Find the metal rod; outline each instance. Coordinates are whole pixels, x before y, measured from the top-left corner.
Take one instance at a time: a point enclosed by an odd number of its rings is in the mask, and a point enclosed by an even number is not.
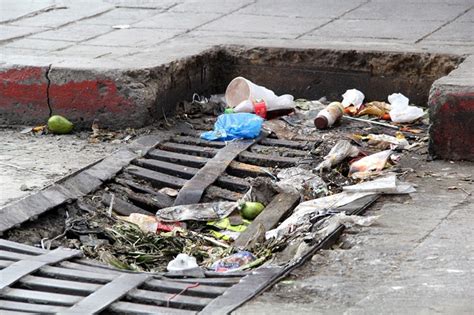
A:
[[[345,119],[357,121],[364,122],[372,124],[374,124],[390,128],[398,130],[400,129],[400,127],[385,123],[374,121],[364,119],[360,118],[358,118],[347,116],[344,115],[343,118]]]

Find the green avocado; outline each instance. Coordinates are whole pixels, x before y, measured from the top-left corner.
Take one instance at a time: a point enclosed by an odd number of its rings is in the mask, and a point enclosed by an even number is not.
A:
[[[258,202],[245,202],[241,210],[241,213],[242,217],[248,220],[252,220],[258,216],[263,210],[265,208],[263,204]]]
[[[48,119],[48,123],[47,123],[49,131],[55,134],[66,134],[71,132],[74,126],[73,125],[69,120],[59,115],[53,115]]]

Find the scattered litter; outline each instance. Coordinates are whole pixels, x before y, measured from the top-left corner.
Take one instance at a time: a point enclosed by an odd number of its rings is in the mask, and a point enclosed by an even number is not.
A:
[[[380,216],[365,216],[351,215],[347,215],[343,212],[336,214],[332,216],[331,220],[334,220],[338,224],[342,224],[346,226],[346,227],[357,226],[363,226],[365,227],[373,225]]]
[[[263,119],[255,114],[245,113],[238,113],[234,114],[224,114],[219,116],[212,131],[205,132],[201,134],[201,138],[211,141],[216,140],[222,140],[227,141],[237,139],[253,139],[259,135],[263,124]]]
[[[267,130],[274,133],[277,137],[279,139],[292,140],[294,139],[299,135],[295,132],[293,132],[285,121],[281,120],[273,119],[275,120],[268,120],[263,123],[263,127]]]
[[[167,266],[167,270],[172,272],[174,271],[178,271],[187,270],[199,267],[197,263],[196,258],[188,255],[186,254],[181,253],[176,256],[176,258],[170,261]]]
[[[254,255],[247,251],[240,251],[236,253],[215,262],[211,267],[214,271],[219,272],[226,272],[231,271],[242,268],[243,266],[247,265],[256,259]]]
[[[328,211],[345,205],[358,200],[364,197],[375,194],[373,192],[353,193],[342,192],[337,194],[307,201],[300,204],[294,209],[293,214],[284,221],[276,228],[265,233],[266,239],[276,238],[277,239],[295,232],[300,227],[308,223],[311,217],[316,214],[322,214]]]
[[[295,105],[293,96],[288,94],[277,96],[273,91],[258,85],[242,77],[235,77],[229,84],[225,93],[225,98],[228,106],[232,108],[236,112],[241,112],[254,113],[264,118],[270,115],[270,112],[279,112],[287,114],[293,110]]]
[[[339,140],[336,144],[324,158],[324,160],[316,167],[316,171],[329,170],[334,166],[338,164],[348,157],[356,157],[359,153],[359,149],[352,145],[351,145],[349,141],[345,140]]]
[[[239,202],[221,201],[222,202],[202,203],[198,204],[182,205],[160,209],[156,212],[157,217],[165,221],[186,221],[190,220],[199,221],[211,221],[221,219],[226,217],[239,208]]]
[[[409,99],[400,93],[395,93],[388,96],[388,100],[392,107],[390,113],[391,121],[399,123],[405,123],[412,122],[420,118],[424,115],[423,109],[415,106],[409,106]]]
[[[416,192],[416,190],[411,184],[398,181],[395,174],[389,174],[386,176],[382,177],[369,181],[353,185],[343,187],[343,191],[355,193],[358,192],[371,192],[389,194],[406,194]]]
[[[366,115],[373,116],[386,120],[390,120],[390,117],[388,113],[389,113],[391,109],[390,105],[384,102],[377,101],[373,101],[368,103],[361,107],[359,111],[355,114],[358,116],[362,116]],[[388,116],[384,115],[388,114]]]
[[[343,115],[344,111],[344,109],[343,105],[339,102],[332,102],[323,110],[319,112],[317,116],[314,121],[315,126],[319,129],[325,129],[329,127],[333,126],[334,123],[340,120]]]
[[[73,125],[69,120],[62,116],[58,115],[52,115],[48,120],[48,124],[47,122],[48,129],[51,133],[58,134],[66,134],[70,133],[73,129]]]
[[[345,92],[342,96],[343,97],[342,104],[345,108],[346,107],[353,105],[358,110],[362,104],[365,97],[365,95],[360,91],[356,89],[350,89]]]
[[[370,134],[366,136],[355,135],[356,138],[363,140],[368,140],[369,145],[374,145],[378,147],[376,148],[383,149],[400,150],[406,149],[409,147],[409,143],[401,132],[397,132],[395,137],[383,134]]]
[[[349,177],[356,179],[362,179],[367,178],[378,173],[384,169],[387,163],[388,159],[393,152],[392,150],[385,150],[365,157],[351,164],[349,172]]]
[[[177,229],[186,229],[186,224],[179,222],[162,222],[154,216],[137,213],[133,213],[126,217],[119,217],[126,221],[137,225],[142,231],[154,233],[166,232],[170,232]]]
[[[327,184],[318,176],[314,174],[310,171],[306,169],[299,167],[292,167],[280,171],[277,176],[281,180],[276,184],[282,191],[293,193],[301,194],[308,199],[312,199],[327,195],[328,191]]]

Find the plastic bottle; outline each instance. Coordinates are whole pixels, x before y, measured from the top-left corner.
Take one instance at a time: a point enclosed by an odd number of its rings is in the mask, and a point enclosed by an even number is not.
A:
[[[343,105],[339,102],[332,102],[323,110],[319,112],[317,116],[314,121],[316,128],[320,129],[324,129],[330,127],[337,121],[342,117],[344,109]]]

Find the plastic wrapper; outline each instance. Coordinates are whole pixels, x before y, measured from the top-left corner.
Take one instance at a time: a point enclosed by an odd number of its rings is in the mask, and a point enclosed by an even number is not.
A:
[[[264,119],[254,114],[246,113],[236,113],[234,114],[223,114],[219,116],[214,126],[214,130],[202,133],[201,138],[211,141],[216,140],[220,140],[227,141],[237,139],[252,139],[259,136]]]
[[[400,93],[395,93],[388,96],[388,100],[390,103],[392,108],[390,112],[391,121],[401,123],[406,123],[414,121],[420,118],[424,115],[424,111],[420,108],[415,106],[409,106],[409,99]]]
[[[365,95],[360,91],[356,89],[352,89],[348,90],[342,95],[343,99],[342,103],[344,107],[347,107],[351,105],[354,105],[356,109],[359,109],[362,104],[365,97]]]
[[[287,235],[304,231],[306,227],[311,227],[310,221],[314,216],[327,214],[330,211],[351,203],[367,196],[383,193],[386,194],[406,194],[415,192],[413,186],[407,183],[397,182],[395,174],[389,174],[388,176],[371,181],[351,186],[343,187],[344,192],[320,198],[307,201],[300,204],[295,208],[291,216],[284,220],[279,226],[272,230],[268,231],[265,235],[266,239],[275,238],[279,239]],[[347,218],[346,223],[350,221],[359,225],[366,225],[371,223],[371,220],[367,220],[361,219],[353,220],[353,216],[342,216],[341,214],[340,218]]]
[[[239,208],[239,202],[231,202],[223,201],[221,202],[205,203],[174,206],[157,210],[156,216],[163,221],[185,221],[189,220],[200,221],[209,221],[218,220],[226,217]]]
[[[328,211],[345,205],[358,200],[364,197],[375,194],[374,192],[351,193],[343,192],[337,194],[307,201],[300,204],[295,208],[292,215],[285,220],[276,228],[265,233],[266,239],[274,238],[278,239],[292,233],[296,233],[300,227],[302,227],[309,223],[311,217],[318,214],[327,212]]]
[[[251,253],[247,251],[240,251],[238,252],[215,262],[211,267],[214,271],[219,272],[226,272],[241,268],[241,267],[246,265],[255,260],[255,256]]]
[[[373,192],[387,194],[403,194],[412,193],[416,191],[416,190],[411,184],[403,182],[398,181],[395,174],[389,174],[379,178],[354,185],[347,186],[343,187],[343,191],[355,193],[366,192]]]
[[[351,164],[349,172],[349,176],[356,179],[363,179],[382,171],[386,164],[388,159],[393,152],[392,150],[385,150],[365,157]]]
[[[298,167],[294,167],[285,169],[279,172],[277,176],[280,180],[277,184],[279,188],[286,192],[297,193],[302,194],[306,197],[313,199],[328,194],[328,189],[326,183],[318,176],[314,174],[309,170]]]
[[[178,271],[187,270],[199,267],[196,261],[196,258],[188,255],[186,254],[178,254],[176,258],[169,262],[167,266],[167,270],[172,272],[174,271]]]
[[[323,161],[316,167],[315,171],[324,170],[330,170],[334,166],[338,164],[348,157],[356,157],[359,153],[359,149],[354,146],[350,144],[350,142],[346,140],[339,140],[334,146],[326,156],[325,156]]]
[[[154,233],[166,232],[170,232],[176,229],[185,229],[186,227],[185,223],[179,222],[162,222],[154,216],[137,213],[133,213],[128,216],[124,217],[119,217],[123,220],[137,225],[142,231]]]

